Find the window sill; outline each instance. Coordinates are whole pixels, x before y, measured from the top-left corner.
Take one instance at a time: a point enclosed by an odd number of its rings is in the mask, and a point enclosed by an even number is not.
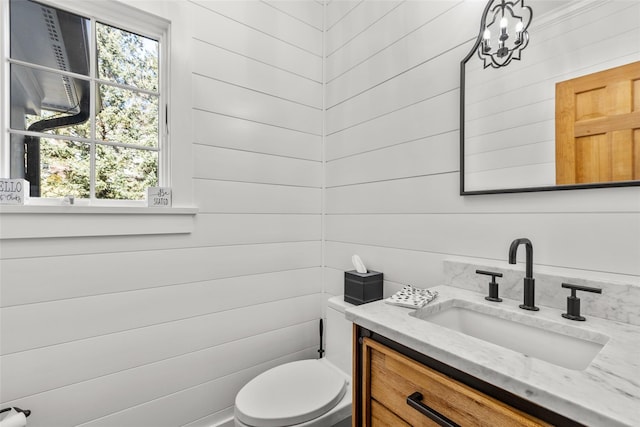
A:
[[[84,237],[183,234],[192,233],[195,215],[199,212],[197,208],[158,208],[123,206],[64,206],[24,205],[18,206],[6,205],[0,207],[0,239],[52,238],[61,237]]]

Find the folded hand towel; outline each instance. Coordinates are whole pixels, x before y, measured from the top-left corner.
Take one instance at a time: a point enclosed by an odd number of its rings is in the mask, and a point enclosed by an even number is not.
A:
[[[427,289],[422,289],[416,288],[410,285],[405,285],[402,289],[383,301],[386,303],[409,308],[420,308],[437,297],[438,292]]]

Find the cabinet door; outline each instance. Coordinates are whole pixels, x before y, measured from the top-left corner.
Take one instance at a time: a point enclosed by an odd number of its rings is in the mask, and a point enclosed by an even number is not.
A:
[[[543,422],[421,364],[369,338],[364,338],[363,343],[363,374],[362,378],[363,404],[363,425],[368,426],[388,425],[385,420],[394,420],[387,412],[403,421],[396,425],[427,426],[449,425],[497,427],[538,426],[549,426]],[[439,422],[433,420],[439,416],[446,421]],[[414,402],[407,401],[410,396]],[[435,415],[424,415],[430,413]]]

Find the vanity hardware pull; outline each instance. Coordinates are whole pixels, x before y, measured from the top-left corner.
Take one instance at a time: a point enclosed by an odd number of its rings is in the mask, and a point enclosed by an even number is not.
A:
[[[576,295],[576,291],[583,291],[601,294],[603,289],[597,288],[571,284],[567,283],[562,283],[562,288],[566,288],[571,289],[571,295],[567,297],[567,312],[562,314],[562,317],[572,320],[579,321],[584,321],[587,319],[580,315],[580,299]]]
[[[499,296],[498,284],[495,278],[498,277],[503,277],[502,273],[480,270],[476,270],[476,274],[481,274],[491,276],[491,282],[489,282],[489,295],[485,297],[486,300],[496,302],[500,302],[503,300]]]
[[[407,397],[406,401],[408,405],[415,409],[435,422],[439,425],[443,427],[460,427],[460,426],[443,415],[426,405],[422,402],[423,396],[420,392],[415,392]]]

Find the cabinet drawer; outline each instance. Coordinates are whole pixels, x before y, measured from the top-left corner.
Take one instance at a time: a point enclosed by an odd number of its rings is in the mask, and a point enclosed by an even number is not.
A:
[[[371,400],[371,427],[411,427],[411,426],[381,404],[374,400]]]
[[[369,339],[364,339],[364,347],[366,380],[365,389],[370,389],[370,399],[375,400],[408,423],[414,426],[428,426],[437,425],[425,415],[407,403],[407,398],[416,392],[422,394],[421,403],[461,426],[511,427],[520,426],[546,426],[550,425],[535,418],[427,367],[381,344]]]

